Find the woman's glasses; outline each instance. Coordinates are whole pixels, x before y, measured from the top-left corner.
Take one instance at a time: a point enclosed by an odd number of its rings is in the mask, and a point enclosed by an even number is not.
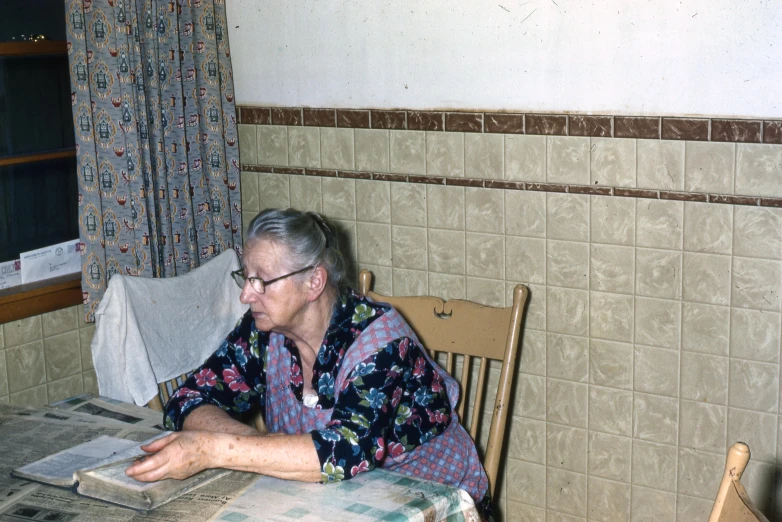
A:
[[[266,286],[281,280],[314,268],[314,266],[308,266],[299,270],[277,277],[267,281],[259,277],[245,277],[244,268],[231,272],[231,276],[240,288],[244,288],[245,282],[248,281],[254,291],[260,294],[265,293]]]

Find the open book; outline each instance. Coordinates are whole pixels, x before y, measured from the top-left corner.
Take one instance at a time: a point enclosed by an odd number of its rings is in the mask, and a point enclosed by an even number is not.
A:
[[[169,433],[164,433],[141,443],[107,436],[103,436],[60,452],[13,470],[13,474],[19,477],[56,486],[70,487],[74,486],[75,491],[82,495],[111,502],[139,510],[149,510],[161,505],[230,472],[220,469],[205,470],[184,480],[165,479],[157,482],[141,482],[125,475],[125,469],[135,460],[148,454],[139,447]]]

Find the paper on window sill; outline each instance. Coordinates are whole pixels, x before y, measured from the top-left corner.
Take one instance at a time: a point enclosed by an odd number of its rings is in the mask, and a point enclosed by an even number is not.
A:
[[[78,239],[27,252],[21,254],[21,283],[25,284],[74,273],[80,272],[81,268],[80,249],[80,244]]]
[[[0,289],[4,289],[20,285],[22,284],[21,273],[21,264],[19,259],[18,260],[0,263]]]

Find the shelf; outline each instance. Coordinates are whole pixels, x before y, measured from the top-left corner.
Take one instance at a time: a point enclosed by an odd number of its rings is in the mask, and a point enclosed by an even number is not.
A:
[[[0,324],[50,312],[76,305],[82,304],[81,273],[76,273],[63,276],[0,290]]]
[[[0,58],[45,55],[67,55],[67,45],[66,41],[42,40],[37,42],[27,41],[0,42]]]
[[[25,164],[50,160],[76,157],[76,148],[72,148],[62,149],[48,152],[16,155],[10,156],[0,157],[0,167],[21,164]]]

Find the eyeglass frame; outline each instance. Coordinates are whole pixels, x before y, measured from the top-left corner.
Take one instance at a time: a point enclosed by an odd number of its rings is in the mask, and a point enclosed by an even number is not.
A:
[[[250,282],[251,288],[259,294],[265,294],[266,286],[276,282],[304,272],[311,269],[315,268],[315,265],[311,265],[306,267],[272,279],[267,281],[259,277],[245,277],[244,272],[244,267],[231,272],[232,279],[243,289],[246,282]],[[261,285],[261,289],[259,290],[255,287],[255,283],[252,281],[258,281]],[[241,284],[237,278],[241,278],[243,282]]]

